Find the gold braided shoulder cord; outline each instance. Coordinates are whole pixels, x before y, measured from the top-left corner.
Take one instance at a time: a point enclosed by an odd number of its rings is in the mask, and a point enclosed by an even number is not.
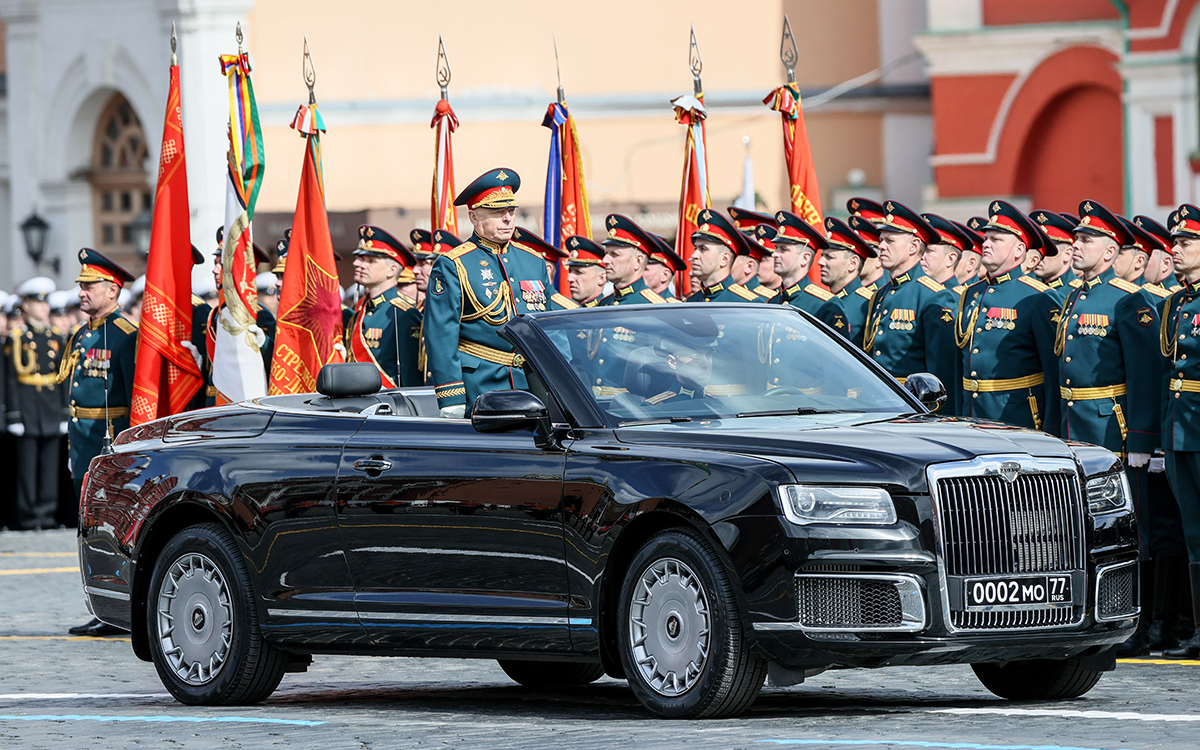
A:
[[[513,303],[511,286],[507,282],[499,285],[499,294],[491,303],[485,306],[475,295],[464,265],[459,258],[454,258],[453,261],[458,272],[460,288],[463,300],[463,311],[461,317],[461,322],[470,322],[481,319],[494,326],[500,326],[512,318],[515,311],[515,304]],[[474,311],[468,314],[465,309],[468,299]]]
[[[1062,356],[1065,347],[1065,343],[1070,317],[1074,307],[1078,299],[1078,287],[1070,294],[1064,302],[1060,314],[1060,319],[1057,327],[1054,348],[1054,352],[1056,356]]]
[[[22,376],[33,374],[37,369],[36,353],[31,351],[32,356],[28,358],[23,358],[22,355],[24,348],[21,340],[24,332],[21,328],[17,328],[13,333],[11,342],[13,362],[17,374]],[[32,340],[32,334],[28,337]]]
[[[965,332],[962,327],[962,320],[966,302],[966,293],[969,287],[960,296],[955,319],[955,342],[958,348],[962,349],[966,348],[971,344],[977,322],[981,301],[977,300],[973,306],[968,325]]]
[[[1181,296],[1182,290],[1167,298],[1160,324],[1160,350],[1164,357],[1172,361],[1176,359],[1178,343],[1178,333],[1184,305],[1181,301],[1177,309],[1172,313],[1171,307],[1176,298]],[[1175,322],[1174,331],[1170,331],[1169,322],[1173,314],[1178,316]]]
[[[868,304],[864,334],[863,347],[864,351],[869,353],[872,348],[881,321],[875,312],[879,306],[878,302],[882,295],[882,289],[874,295],[873,295]]]
[[[81,326],[72,334],[67,343],[68,356],[64,356],[60,361],[59,371],[56,377],[56,384],[61,384],[70,378],[77,364],[80,354],[80,347],[76,346],[80,333],[84,330],[85,326]]]

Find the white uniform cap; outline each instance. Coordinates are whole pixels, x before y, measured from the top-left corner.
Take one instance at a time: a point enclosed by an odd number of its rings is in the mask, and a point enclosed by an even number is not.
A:
[[[70,308],[75,308],[80,307],[81,303],[79,296],[82,288],[77,284],[67,290],[70,297],[70,302],[68,306]]]
[[[136,278],[128,287],[131,294],[135,297],[141,297],[144,293],[146,281],[146,276],[143,275]]]
[[[202,298],[206,298],[212,296],[216,296],[217,292],[215,284],[211,276],[204,276],[201,280],[193,282],[193,293]]]
[[[279,277],[273,272],[268,271],[257,274],[256,279],[256,285],[258,293],[277,294],[279,286]]]
[[[23,298],[36,298],[44,300],[57,289],[53,280],[44,276],[38,276],[29,279],[18,286],[16,292],[16,296]]]
[[[118,297],[118,305],[123,309],[128,308],[133,299],[132,293],[127,288],[121,287]]]
[[[47,299],[49,305],[52,311],[61,312],[65,312],[72,302],[72,298],[69,292],[64,290],[59,290],[51,293]],[[74,301],[78,301],[76,297]]]
[[[22,298],[15,294],[6,294],[3,309],[5,314],[13,314],[18,307],[22,300]]]

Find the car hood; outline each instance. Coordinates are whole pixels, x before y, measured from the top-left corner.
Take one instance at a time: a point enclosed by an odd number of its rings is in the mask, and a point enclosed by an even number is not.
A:
[[[656,445],[753,455],[779,463],[791,469],[797,480],[823,482],[837,481],[898,483],[915,490],[925,490],[925,468],[930,464],[967,460],[983,455],[1023,455],[1074,460],[1072,449],[1065,442],[1046,433],[994,422],[923,415],[890,418],[879,414],[833,414],[820,415],[753,417],[672,424],[632,425],[616,429],[618,439],[629,444]]]

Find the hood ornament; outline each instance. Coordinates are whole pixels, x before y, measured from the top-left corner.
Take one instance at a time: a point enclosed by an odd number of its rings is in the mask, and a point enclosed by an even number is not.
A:
[[[1020,464],[1013,461],[1005,461],[1000,466],[998,473],[1006,482],[1013,483],[1020,473]]]

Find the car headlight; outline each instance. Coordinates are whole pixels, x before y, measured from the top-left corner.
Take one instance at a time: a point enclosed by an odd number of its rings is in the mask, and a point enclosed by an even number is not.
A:
[[[849,524],[890,525],[895,523],[897,519],[894,503],[887,491],[877,487],[783,485],[778,488],[778,493],[785,517],[793,523],[801,525],[814,524]]]
[[[1086,483],[1086,492],[1089,512],[1095,515],[1117,512],[1128,512],[1132,510],[1132,498],[1127,477],[1123,472],[1089,478]]]

